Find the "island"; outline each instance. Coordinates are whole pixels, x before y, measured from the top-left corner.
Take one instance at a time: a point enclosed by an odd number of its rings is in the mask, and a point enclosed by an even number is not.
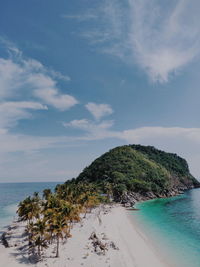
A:
[[[191,174],[186,160],[177,155],[159,150],[151,146],[133,145],[127,145],[112,149],[95,160],[80,173],[78,177],[57,185],[54,193],[49,189],[44,189],[42,196],[36,192],[19,203],[17,212],[19,218],[2,234],[0,252],[2,266],[12,267],[25,265],[42,266],[68,266],[72,267],[85,266],[107,266],[114,267],[137,266],[142,267],[147,266],[162,267],[169,265],[167,261],[157,254],[150,240],[141,231],[130,215],[130,211],[136,202],[157,198],[165,198],[181,194],[186,190],[200,187],[200,183]]]

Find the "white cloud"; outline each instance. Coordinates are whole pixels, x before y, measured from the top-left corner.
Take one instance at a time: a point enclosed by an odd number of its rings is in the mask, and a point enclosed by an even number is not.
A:
[[[62,74],[51,69],[48,69],[42,64],[38,61],[33,59],[25,58],[19,50],[13,45],[8,42],[5,42],[7,48],[9,52],[10,57],[6,59],[4,58],[0,58],[0,96],[4,99],[10,99],[16,95],[22,98],[26,95],[29,95],[29,97],[37,97],[45,103],[54,107],[60,110],[67,110],[79,102],[74,97],[66,94],[61,94],[57,84],[57,79],[61,79],[65,81],[69,81],[70,77]]]
[[[50,73],[53,78],[65,81],[71,81],[71,79],[68,75],[64,75],[61,73],[54,70],[49,70]]]
[[[65,147],[76,146],[78,141],[83,140],[81,139],[76,137],[66,136],[37,136],[22,134],[15,133],[11,133],[5,129],[0,129],[0,156],[9,153],[21,152],[27,154],[31,154],[35,152],[41,152],[42,150],[56,148],[58,149],[61,148],[63,149]]]
[[[111,137],[111,138],[116,137],[114,134],[114,132],[109,129],[113,126],[114,122],[109,120],[103,121],[99,123],[95,123],[86,119],[82,119],[80,120],[74,120],[68,123],[63,123],[63,126],[68,127],[70,127],[81,130],[87,133],[85,134],[87,135],[82,135],[78,137],[75,138],[75,140],[85,140],[89,141],[94,140],[99,140]]]
[[[197,1],[193,1],[189,2],[180,0],[175,2],[173,1],[171,6],[169,9],[166,5],[155,0],[151,1],[137,1],[133,0],[129,1],[132,14],[130,33],[130,40],[132,47],[132,53],[141,67],[146,70],[150,77],[155,81],[165,82],[168,81],[170,74],[183,67],[195,58],[199,53],[199,37],[200,33],[199,28],[199,22],[197,19],[197,12],[193,11],[191,14],[189,4],[198,9],[199,5]]]
[[[94,118],[98,120],[103,117],[109,115],[113,113],[113,111],[110,105],[106,104],[98,104],[90,102],[89,103],[85,105],[86,109],[94,116]]]
[[[49,137],[43,137],[31,136],[20,134],[13,134],[6,132],[2,132],[0,135],[0,139],[1,153],[5,153],[18,152],[30,153],[32,151],[37,151],[42,150],[46,148],[55,147],[55,145],[58,141],[58,139],[57,138]]]
[[[144,127],[132,129],[117,131],[112,130],[112,126],[114,125],[114,121],[107,120],[97,123],[90,121],[86,119],[82,119],[80,120],[74,120],[68,123],[63,123],[63,126],[70,127],[81,130],[87,133],[87,140],[90,140],[98,139],[115,138],[123,140],[127,143],[139,143],[143,144],[150,145],[154,143],[160,146],[166,142],[163,140],[171,140],[172,144],[176,143],[178,144],[183,142],[183,140],[200,145],[200,128],[193,128],[171,127],[163,127],[159,126],[151,127]],[[80,135],[77,139],[81,140],[85,140],[84,135]]]
[[[66,127],[71,127],[87,131],[92,131],[98,129],[107,129],[113,126],[113,121],[102,121],[102,122],[97,124],[86,119],[83,119],[79,120],[72,120],[72,121],[68,123],[64,123],[62,124]]]
[[[65,94],[59,94],[55,87],[51,87],[47,88],[44,88],[35,90],[34,95],[41,99],[46,103],[62,111],[66,110],[72,107],[77,104],[78,104],[78,101],[72,96]]]
[[[200,128],[191,128],[171,127],[141,127],[141,128],[126,130],[121,132],[121,138],[133,143],[143,142],[144,140],[153,139],[158,140],[158,138],[172,138],[173,140],[178,138],[181,137],[188,140],[193,141],[200,144]]]
[[[6,102],[0,103],[0,128],[3,129],[4,129],[15,126],[16,125],[18,120],[30,118],[31,117],[31,113],[27,110],[45,110],[48,108],[47,107],[41,104],[36,102],[20,101],[18,102]]]
[[[16,64],[11,60],[10,59],[6,59],[0,58],[0,94],[1,98],[10,97],[22,84],[22,77],[24,72],[23,68]]]
[[[153,82],[167,82],[171,74],[174,74],[199,56],[200,48],[200,33],[199,12],[200,4],[198,0],[189,1],[183,0],[172,1],[144,0],[140,1],[134,0],[127,0],[123,3],[119,0],[105,0],[100,8],[96,8],[96,13],[100,18],[93,27],[80,34],[86,38],[102,52],[111,54],[119,57],[129,63],[137,63],[148,75]]]
[[[87,20],[96,19],[98,18],[98,15],[93,12],[95,11],[91,10],[89,11],[86,12],[88,13],[80,14],[73,15],[69,14],[63,14],[61,17],[65,19],[71,19],[76,20],[80,22],[89,21]]]

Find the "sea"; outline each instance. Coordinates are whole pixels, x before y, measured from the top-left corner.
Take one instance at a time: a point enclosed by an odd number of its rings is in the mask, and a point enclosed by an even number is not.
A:
[[[33,195],[34,192],[37,192],[41,194],[44,189],[48,188],[54,191],[55,187],[59,182],[34,182],[32,183],[0,183],[0,232],[2,232],[6,226],[10,224],[13,220],[17,218],[16,210],[19,203],[21,201],[27,197]]]
[[[200,267],[200,189],[193,189],[179,196],[163,199],[151,200],[139,203],[135,206],[140,210],[132,211],[131,215],[141,231],[145,238],[152,246],[158,255],[161,255],[164,261],[168,263],[170,267]],[[18,203],[26,197],[33,194],[35,192],[41,192],[46,188],[54,189],[58,182],[45,182],[41,183],[0,183],[0,230],[3,231],[4,227],[10,224],[16,216],[16,211]]]
[[[152,244],[158,254],[162,256],[163,260],[168,263],[170,267],[200,267],[200,189],[192,189],[194,190],[187,191],[183,194],[178,196],[164,199],[157,199],[138,203],[136,207],[140,210],[133,212],[134,220],[145,235],[145,236]]]

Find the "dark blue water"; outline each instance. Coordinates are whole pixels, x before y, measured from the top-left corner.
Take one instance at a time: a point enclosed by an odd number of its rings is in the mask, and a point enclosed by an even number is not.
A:
[[[138,204],[137,206],[140,210],[134,214],[138,223],[142,226],[147,236],[153,241],[156,248],[163,256],[173,267],[200,267],[200,189],[194,189],[196,190],[191,190],[180,196],[166,199],[160,199],[143,202]]]
[[[22,200],[28,196],[33,194],[35,192],[42,192],[45,188],[49,188],[53,190],[58,183],[56,182],[43,182],[41,183],[0,183],[0,229],[2,229],[4,225],[5,226],[11,222],[16,214],[17,204]]]

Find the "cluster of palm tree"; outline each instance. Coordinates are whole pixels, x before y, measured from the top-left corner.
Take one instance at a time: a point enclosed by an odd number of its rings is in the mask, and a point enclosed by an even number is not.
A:
[[[86,215],[89,212],[101,202],[101,198],[98,192],[91,185],[81,184],[65,183],[57,186],[53,194],[50,189],[45,189],[41,198],[37,192],[32,197],[28,197],[19,203],[17,212],[20,220],[27,222],[26,229],[28,234],[29,248],[31,253],[37,254],[40,259],[43,249],[48,247],[51,243],[56,245],[56,257],[59,257],[59,249],[60,241],[71,237],[70,231],[75,223],[80,222]]]

